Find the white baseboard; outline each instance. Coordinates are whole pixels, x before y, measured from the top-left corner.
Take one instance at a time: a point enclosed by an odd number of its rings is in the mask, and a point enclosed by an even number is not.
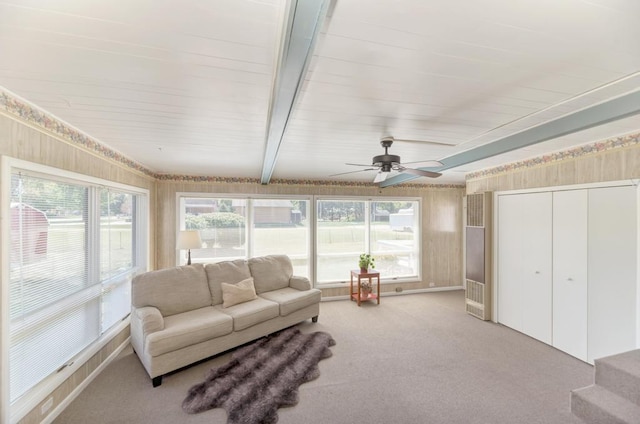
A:
[[[107,367],[130,343],[130,337],[129,337],[110,354],[108,358],[104,361],[86,378],[64,399],[41,421],[41,424],[51,424],[82,391]]]
[[[400,292],[382,292],[381,297],[397,296],[402,295],[423,293],[436,292],[447,291],[464,290],[464,286],[453,286],[441,287],[427,288],[408,290],[404,290]],[[346,300],[350,299],[350,295],[341,295],[339,296],[331,296],[327,297],[323,296],[321,301],[329,301]]]

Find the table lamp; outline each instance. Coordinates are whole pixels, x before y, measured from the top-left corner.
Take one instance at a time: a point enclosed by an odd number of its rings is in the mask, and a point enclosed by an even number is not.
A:
[[[177,249],[182,250],[188,250],[188,258],[187,265],[191,265],[191,260],[190,249],[198,249],[202,247],[202,243],[199,232],[196,230],[184,230],[179,232],[177,239]]]

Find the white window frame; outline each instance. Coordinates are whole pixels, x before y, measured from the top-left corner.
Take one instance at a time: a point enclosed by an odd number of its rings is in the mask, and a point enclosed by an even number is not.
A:
[[[0,224],[0,341],[0,420],[2,424],[17,422],[44,400],[59,386],[98,352],[116,335],[129,325],[129,317],[125,317],[122,321],[103,332],[100,337],[72,359],[62,370],[47,377],[11,404],[9,396],[9,357],[8,353],[10,332],[9,305],[10,219],[3,215]],[[0,209],[2,214],[10,210],[11,190],[11,175],[14,170],[21,170],[62,181],[67,180],[72,183],[81,183],[98,187],[107,187],[128,192],[140,196],[139,204],[136,208],[136,219],[139,224],[136,245],[134,254],[138,261],[135,273],[146,271],[150,267],[149,258],[149,190],[106,180],[6,156],[2,156],[0,162],[0,179],[3,183],[0,187]],[[97,261],[99,258],[88,258],[89,261]],[[98,231],[92,228],[88,231]]]
[[[316,239],[317,225],[317,216],[318,202],[335,200],[342,201],[354,201],[365,202],[365,225],[370,229],[370,208],[372,202],[417,202],[419,209],[419,213],[414,218],[420,230],[415,233],[415,240],[417,247],[417,276],[405,277],[386,277],[382,274],[380,280],[382,285],[387,284],[418,282],[422,281],[422,266],[423,246],[421,238],[423,227],[422,219],[423,209],[422,198],[418,197],[411,197],[395,196],[391,197],[377,196],[331,196],[324,195],[320,196],[314,196],[313,209],[313,238]],[[314,286],[318,288],[343,288],[349,281],[350,275],[345,275],[343,280],[333,282],[319,283],[317,274],[318,264],[317,246],[314,242],[313,248],[314,266],[316,273],[314,274]],[[370,231],[365,231],[365,244],[368,252],[370,249]],[[358,267],[354,264],[354,270]]]
[[[266,194],[262,195],[231,193],[213,193],[191,192],[177,192],[176,195],[176,223],[175,233],[177,238],[179,231],[184,230],[185,215],[182,206],[182,202],[184,198],[211,198],[238,199],[247,200],[247,229],[253,228],[253,202],[250,200],[271,199],[298,200],[304,200],[309,202],[309,209],[314,209],[314,203],[313,196],[305,195],[272,195]],[[314,239],[315,229],[314,225],[315,221],[315,212],[312,210],[308,211],[309,228],[309,244],[307,248],[309,252],[308,275],[314,276],[315,252],[314,248],[315,244]],[[247,257],[252,258],[254,252],[250,232],[251,231],[247,231]],[[175,261],[175,265],[180,265],[180,250],[176,250]]]

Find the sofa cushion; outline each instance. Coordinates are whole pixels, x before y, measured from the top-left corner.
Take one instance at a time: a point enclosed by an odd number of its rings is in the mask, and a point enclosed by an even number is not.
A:
[[[259,297],[256,299],[227,308],[223,308],[222,305],[216,305],[214,308],[227,314],[233,318],[233,327],[234,331],[239,331],[245,329],[273,318],[278,317],[279,313],[279,304]]]
[[[223,302],[221,283],[235,284],[252,276],[248,264],[246,260],[242,259],[208,264],[205,267],[207,278],[211,294],[212,305],[222,304]]]
[[[164,318],[164,330],[153,332],[146,337],[145,344],[145,350],[152,356],[157,356],[221,336],[231,333],[233,329],[233,321],[229,315],[223,313],[210,306],[178,314],[172,315]]]
[[[257,297],[254,285],[253,278],[248,278],[236,284],[221,283],[223,299],[223,307],[226,308],[255,299]]]
[[[248,263],[253,277],[257,293],[260,294],[269,291],[284,288],[289,286],[289,281],[293,273],[293,268],[289,257],[285,255],[269,255],[267,256],[257,257],[249,259]]]
[[[293,312],[304,308],[310,305],[320,302],[321,298],[321,291],[317,289],[313,289],[301,291],[293,288],[288,287],[263,293],[260,296],[268,300],[270,300],[279,304],[280,312],[280,316],[286,316]]]
[[[164,318],[165,317],[211,305],[211,297],[206,275],[203,264],[189,265],[147,272],[134,277],[132,284],[132,304],[137,308],[148,306],[156,306]]]

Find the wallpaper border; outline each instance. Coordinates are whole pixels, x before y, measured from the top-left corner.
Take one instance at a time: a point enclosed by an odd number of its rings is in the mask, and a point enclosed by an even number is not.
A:
[[[4,107],[5,111],[14,116],[28,123],[53,134],[64,140],[89,151],[99,156],[116,162],[151,177],[156,177],[152,171],[122,154],[105,146],[89,136],[30,104],[25,101],[16,98],[4,91],[0,90],[0,106]]]
[[[86,150],[103,158],[113,161],[160,181],[206,183],[261,184],[260,179],[254,178],[177,175],[156,173],[141,164],[102,144],[98,141],[25,100],[17,98],[14,94],[9,93],[0,87],[0,105],[9,115],[17,118],[35,127],[50,133],[63,140]],[[306,180],[272,179],[270,184],[289,185],[315,185],[349,187],[379,187],[371,182],[346,181]],[[400,184],[396,187],[411,188],[464,188],[465,184]]]
[[[260,180],[256,178],[247,178],[162,174],[154,172],[141,164],[110,148],[24,100],[19,99],[0,88],[0,104],[7,113],[77,146],[107,159],[154,178],[159,181],[206,183],[260,184]],[[470,173],[465,176],[466,181],[480,179],[514,171],[581,157],[613,149],[640,144],[640,133],[635,133],[602,141],[591,143],[567,150],[556,152],[522,161],[514,162]],[[306,180],[273,179],[270,184],[289,185],[316,185],[346,187],[379,187],[373,183],[352,181]],[[406,183],[395,186],[406,188],[464,188],[465,184],[412,184]]]
[[[469,181],[491,177],[520,170],[529,169],[562,161],[575,159],[615,149],[628,147],[636,145],[640,145],[640,132],[612,138],[603,141],[593,142],[589,143],[566,150],[555,152],[521,161],[514,162],[501,165],[466,174],[465,180]]]

